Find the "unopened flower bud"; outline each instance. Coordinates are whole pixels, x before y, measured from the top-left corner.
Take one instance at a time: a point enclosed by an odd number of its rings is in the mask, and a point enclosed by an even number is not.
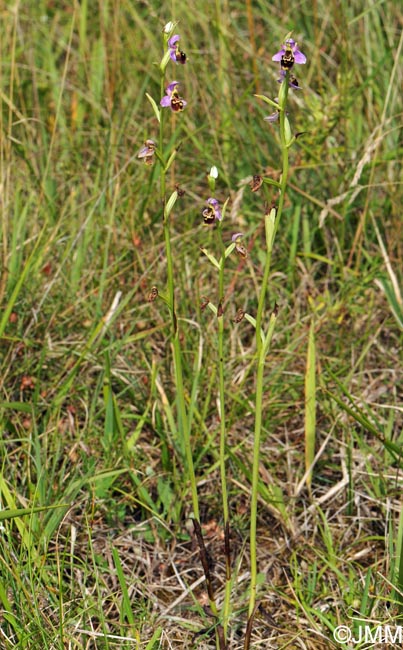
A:
[[[171,21],[169,21],[164,27],[163,31],[166,35],[167,34],[171,33],[174,28],[174,23]]]

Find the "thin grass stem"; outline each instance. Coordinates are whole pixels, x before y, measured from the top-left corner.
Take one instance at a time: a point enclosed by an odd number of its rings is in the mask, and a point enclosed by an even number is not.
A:
[[[228,497],[226,467],[226,449],[227,443],[225,397],[226,396],[225,385],[224,348],[224,279],[225,257],[225,246],[222,237],[221,221],[218,230],[221,249],[221,255],[219,273],[219,299],[217,312],[218,330],[218,350],[219,384],[220,420],[220,470],[225,544],[225,565],[226,569],[225,578],[225,594],[222,612],[222,621],[224,638],[226,639],[230,612],[231,594],[231,564],[229,534],[230,526]]]
[[[252,627],[251,621],[254,615],[256,604],[257,576],[257,511],[260,453],[264,388],[264,379],[265,361],[270,345],[277,313],[273,309],[266,336],[262,332],[263,313],[265,309],[268,284],[271,266],[273,244],[278,229],[283,208],[289,168],[289,155],[286,134],[286,114],[285,110],[288,93],[288,72],[282,86],[283,93],[280,102],[280,137],[282,153],[282,173],[280,185],[280,195],[277,213],[270,213],[275,222],[270,224],[270,214],[266,216],[266,257],[262,283],[259,296],[256,324],[256,340],[257,358],[254,435],[250,519],[250,561],[251,571],[248,616],[249,620],[244,646],[245,650],[249,649]]]

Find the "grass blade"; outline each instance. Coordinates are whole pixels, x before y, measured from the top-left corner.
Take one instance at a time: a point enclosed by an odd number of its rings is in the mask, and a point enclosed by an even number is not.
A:
[[[315,371],[316,359],[314,322],[312,319],[309,333],[307,359],[305,377],[305,469],[307,473],[306,481],[309,489],[311,487],[312,475],[312,466],[315,454],[316,426],[316,375]]]

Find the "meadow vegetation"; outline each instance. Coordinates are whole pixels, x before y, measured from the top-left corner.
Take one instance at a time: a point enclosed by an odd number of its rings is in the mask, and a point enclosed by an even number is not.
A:
[[[148,138],[158,141],[158,123],[146,93],[159,102],[163,28],[168,21],[177,21],[187,65],[168,62],[167,80],[180,79],[185,111],[165,113],[164,147],[177,154],[165,177],[167,196],[181,188],[169,220],[184,387],[181,395],[188,414],[202,528],[219,614],[224,601],[226,567],[220,456],[220,369],[225,387],[225,453],[231,544],[231,594],[227,633],[230,650],[244,648],[250,581],[250,518],[256,387],[256,339],[252,321],[237,318],[238,309],[256,316],[266,254],[264,216],[277,194],[268,183],[253,193],[249,184],[255,174],[279,181],[281,162],[278,124],[263,120],[273,110],[254,95],[278,96],[278,65],[271,60],[290,31],[307,58],[287,108],[293,132],[302,134],[290,150],[289,181],[270,271],[265,317],[276,311],[276,323],[264,370],[261,445],[259,457],[257,539],[258,591],[250,647],[322,650],[339,647],[332,631],[344,624],[358,637],[360,625],[402,625],[403,582],[402,449],[403,234],[402,229],[403,9],[397,0],[285,2],[218,0],[214,3],[96,0],[14,0],[0,5],[0,147],[0,648],[28,650],[216,649],[216,619],[210,609],[199,548],[192,523],[192,495],[180,436],[170,313],[166,303],[167,264],[160,187],[160,162],[147,166],[137,155]],[[218,273],[201,248],[219,257],[217,224],[205,225],[202,214],[210,193],[208,175],[213,165],[218,169],[214,195],[226,209],[221,232],[227,246],[233,233],[242,232],[247,256],[228,255],[224,277],[222,368],[217,348],[217,317],[203,305],[219,302]]]

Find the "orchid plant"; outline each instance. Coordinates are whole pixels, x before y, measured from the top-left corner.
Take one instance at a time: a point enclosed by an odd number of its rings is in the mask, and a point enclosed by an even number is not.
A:
[[[278,230],[282,215],[288,178],[289,166],[289,150],[297,138],[292,133],[290,123],[287,114],[288,93],[290,88],[299,89],[298,81],[292,72],[294,64],[306,64],[306,56],[298,49],[297,44],[293,39],[287,36],[281,49],[273,55],[272,60],[280,63],[280,89],[278,99],[273,101],[265,96],[257,96],[276,109],[274,119],[273,114],[267,118],[269,122],[279,122],[280,140],[282,163],[281,176],[279,182],[265,177],[262,182],[266,182],[278,189],[278,203],[265,212],[265,220],[266,255],[262,281],[259,296],[255,327],[256,335],[256,347],[257,361],[255,407],[254,442],[252,476],[252,485],[250,515],[250,556],[251,574],[248,619],[244,646],[244,650],[248,650],[250,646],[253,621],[256,609],[257,587],[257,517],[260,446],[262,426],[263,396],[263,386],[265,363],[270,347],[278,312],[277,304],[272,309],[268,323],[263,322],[274,241]]]
[[[218,298],[216,304],[208,299],[204,301],[203,308],[208,307],[217,320],[218,377],[220,436],[220,470],[222,494],[226,575],[224,600],[220,613],[216,604],[201,531],[198,496],[191,444],[191,422],[184,397],[184,384],[178,318],[175,301],[170,226],[174,208],[179,195],[177,188],[167,197],[166,174],[176,155],[177,149],[164,152],[164,109],[168,108],[175,114],[180,114],[188,105],[179,92],[180,81],[174,80],[166,84],[166,70],[170,62],[183,65],[187,63],[187,56],[179,47],[180,35],[175,33],[175,24],[171,22],[164,27],[164,53],[160,63],[161,98],[159,102],[147,95],[159,124],[158,145],[151,139],[147,139],[137,155],[148,166],[159,160],[159,179],[167,268],[167,291],[166,296],[154,286],[153,300],[160,296],[167,304],[171,318],[171,332],[177,401],[178,424],[187,475],[191,485],[194,526],[206,579],[211,611],[216,620],[216,646],[218,650],[226,650],[230,610],[232,579],[226,464],[227,439],[225,410],[226,388],[225,376],[224,315],[225,311],[224,296],[225,263],[232,252],[245,259],[248,255],[241,232],[233,233],[226,243],[223,228],[228,199],[222,205],[216,197],[217,168],[213,165],[207,177],[210,193],[202,210],[203,222],[217,234],[217,246],[219,253],[217,257],[204,247],[200,248],[218,273]],[[256,317],[239,310],[234,322],[239,322],[244,318],[255,328],[256,346],[256,394],[250,517],[250,584],[248,616],[243,650],[249,650],[257,597],[257,515],[260,445],[262,426],[263,393],[265,364],[270,348],[278,312],[276,304],[272,309],[268,321],[264,318],[273,247],[283,211],[289,168],[289,151],[298,136],[292,134],[287,108],[289,90],[300,90],[299,82],[293,72],[295,65],[306,64],[306,58],[292,38],[287,34],[281,49],[273,55],[272,60],[280,63],[279,90],[278,97],[274,100],[262,95],[256,95],[275,110],[264,119],[272,125],[279,124],[279,137],[281,153],[281,175],[279,181],[257,175],[253,176],[250,189],[256,193],[264,183],[269,184],[279,194],[264,216],[265,227],[266,253],[262,280],[259,291]]]
[[[198,495],[191,443],[191,415],[186,407],[181,344],[180,346],[180,321],[177,311],[174,289],[174,271],[171,238],[171,222],[174,212],[174,208],[180,193],[177,187],[168,198],[166,178],[167,173],[177,153],[177,149],[165,152],[164,146],[165,138],[165,113],[163,109],[168,108],[175,114],[179,114],[187,107],[187,102],[179,93],[180,81],[174,80],[166,84],[166,71],[170,61],[184,65],[187,61],[186,54],[177,47],[181,35],[174,34],[175,24],[170,21],[163,30],[164,42],[164,53],[159,66],[161,97],[159,103],[147,94],[149,100],[159,124],[159,138],[157,147],[152,139],[147,139],[137,156],[150,166],[156,158],[160,162],[159,171],[160,199],[163,207],[162,216],[164,232],[167,273],[167,295],[153,287],[149,295],[149,301],[153,302],[160,297],[167,305],[171,319],[171,336],[173,351],[174,376],[177,399],[177,428],[180,439],[180,447],[184,453],[185,475],[190,483],[192,498],[192,519],[196,538],[199,545],[201,563],[204,569],[210,608],[213,616],[218,620],[219,616],[212,584],[212,580],[207,559],[207,552],[204,544],[200,520]],[[211,218],[213,222],[221,219],[221,210],[217,200],[211,197],[207,202],[205,220]],[[225,650],[226,646],[224,626],[218,623],[215,628],[217,650]]]

